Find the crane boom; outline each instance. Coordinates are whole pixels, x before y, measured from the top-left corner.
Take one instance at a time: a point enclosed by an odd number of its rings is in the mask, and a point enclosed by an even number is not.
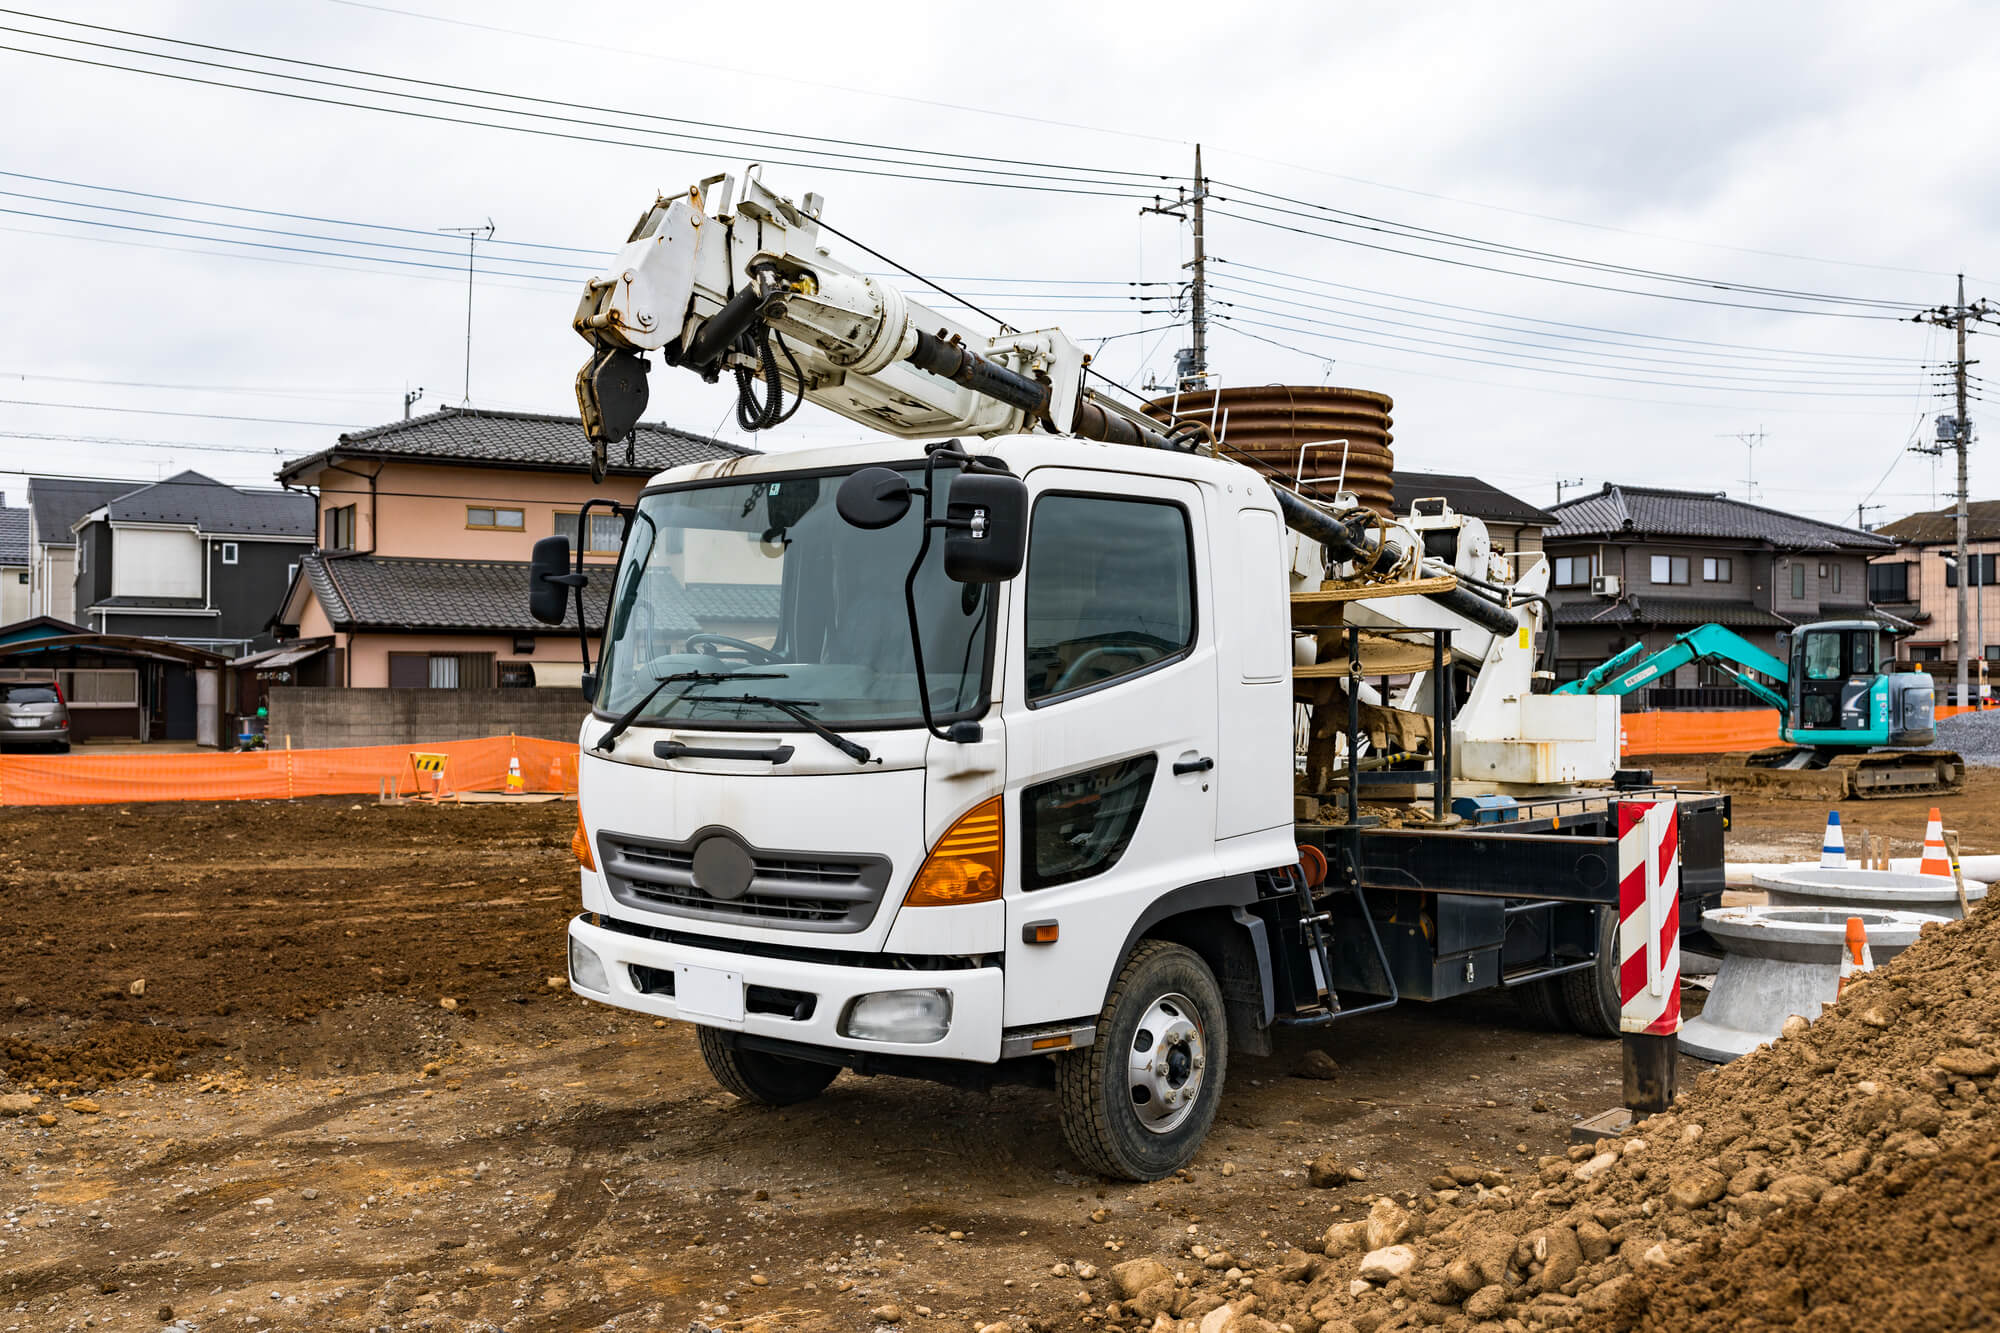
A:
[[[1683,665],[1701,661],[1727,673],[1752,694],[1789,717],[1789,701],[1784,691],[1789,679],[1788,665],[1722,625],[1706,624],[1677,636],[1668,646],[1635,663],[1634,659],[1644,651],[1644,643],[1635,644],[1580,678],[1555,688],[1557,694],[1597,694],[1622,696],[1666,676]],[[1754,672],[1777,683],[1775,689],[1745,672]]]

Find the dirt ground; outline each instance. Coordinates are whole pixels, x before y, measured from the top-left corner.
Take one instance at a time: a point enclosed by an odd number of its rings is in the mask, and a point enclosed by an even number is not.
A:
[[[687,1030],[582,1002],[561,987],[563,924],[575,901],[570,805],[397,808],[329,801],[10,810],[0,817],[0,888],[11,920],[0,944],[0,1112],[0,1188],[0,1333],[105,1327],[524,1330],[736,1328],[969,1330],[1003,1319],[1017,1329],[1090,1327],[1117,1293],[1091,1271],[1192,1239],[1248,1260],[1312,1242],[1379,1192],[1414,1190],[1454,1163],[1532,1173],[1538,1155],[1565,1151],[1571,1121],[1618,1101],[1617,1045],[1536,1030],[1510,1006],[1483,1001],[1366,1015],[1308,1036],[1287,1034],[1271,1060],[1235,1059],[1216,1131],[1187,1177],[1136,1187],[1083,1175],[1065,1149],[1049,1096],[1021,1088],[982,1094],[846,1074],[817,1102],[777,1112],[743,1105],[713,1087]],[[1823,811],[1739,802],[1731,856],[1756,848],[1816,849]],[[2000,774],[1985,769],[1945,813],[1973,850],[2000,850]],[[1871,803],[1867,820],[1914,846],[1930,801]],[[1309,1187],[1306,1163],[1330,1151],[1365,1177],[1330,1190]],[[1339,1064],[1332,1080],[1295,1076],[1314,1049]]]

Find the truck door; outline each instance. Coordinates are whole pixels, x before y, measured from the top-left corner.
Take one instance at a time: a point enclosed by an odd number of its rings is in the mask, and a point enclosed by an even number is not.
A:
[[[1008,975],[1004,1018],[1009,1027],[1096,1015],[1132,925],[1155,897],[1212,875],[1218,782],[1228,782],[1217,748],[1217,650],[1206,520],[1200,491],[1188,481],[1045,468],[1030,474],[1031,516],[1026,567],[1011,600],[1004,680],[1007,749],[1006,812],[1015,871],[1008,876]],[[1055,943],[1023,944],[1024,927],[1053,920],[1059,929]]]

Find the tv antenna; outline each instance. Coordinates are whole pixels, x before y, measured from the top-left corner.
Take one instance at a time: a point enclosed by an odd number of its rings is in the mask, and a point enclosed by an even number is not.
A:
[[[479,239],[491,239],[497,228],[490,217],[483,226],[437,228],[438,233],[461,235],[467,239],[468,248],[464,389],[463,405],[470,406],[470,375],[472,340],[472,315],[476,246]]]

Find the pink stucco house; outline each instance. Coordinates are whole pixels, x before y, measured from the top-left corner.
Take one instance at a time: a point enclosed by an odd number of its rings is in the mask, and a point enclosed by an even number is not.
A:
[[[559,532],[577,540],[579,510],[589,498],[635,499],[648,477],[666,467],[741,455],[747,450],[657,424],[639,426],[628,462],[625,445],[613,448],[608,478],[593,484],[586,469],[587,445],[574,417],[449,408],[343,436],[326,451],[287,463],[278,474],[283,485],[316,493],[318,545],[301,558],[273,626],[309,658],[294,658],[298,682],[365,687],[466,688],[578,685],[581,666],[576,629],[557,630],[532,620],[527,611],[527,567],[534,541]],[[590,628],[600,630],[620,525],[595,512],[585,542],[589,561],[606,572],[585,594]]]

